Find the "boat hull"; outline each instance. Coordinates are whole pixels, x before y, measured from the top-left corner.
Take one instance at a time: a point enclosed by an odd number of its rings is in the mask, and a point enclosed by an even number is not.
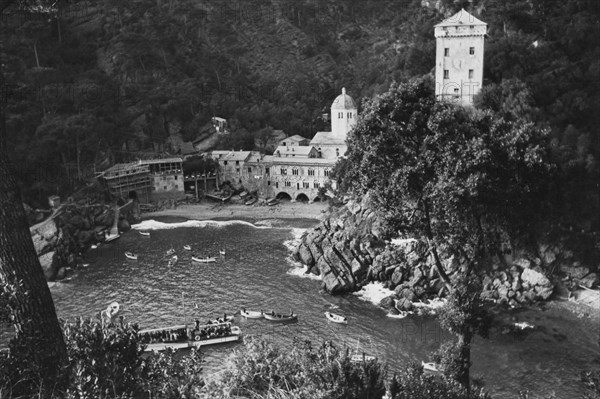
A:
[[[346,318],[329,312],[325,312],[326,317],[329,321],[340,324],[348,324],[347,320]]]
[[[264,316],[263,312],[253,311],[245,311],[241,310],[240,312],[241,316],[246,318],[253,319],[259,319],[264,318]]]
[[[216,259],[214,258],[198,258],[192,257],[192,261],[203,263],[209,263],[216,262]]]
[[[145,349],[146,352],[155,351],[163,351],[169,348],[176,350],[184,349],[189,348],[199,348],[202,346],[207,346],[219,344],[240,341],[241,335],[237,334],[228,336],[208,339],[204,340],[196,341],[174,342],[170,342],[158,343],[147,344],[147,347]]]
[[[277,322],[287,322],[296,321],[298,320],[297,315],[289,316],[281,316],[281,317],[278,315],[264,314],[263,317],[268,320],[270,321]]]

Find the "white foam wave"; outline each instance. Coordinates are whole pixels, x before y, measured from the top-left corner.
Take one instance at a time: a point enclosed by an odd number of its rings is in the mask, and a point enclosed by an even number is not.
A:
[[[292,267],[286,272],[286,274],[298,277],[311,279],[314,280],[321,280],[321,277],[319,275],[315,275],[311,273],[307,273],[308,267],[298,262],[293,261],[289,256],[286,260],[288,264]]]
[[[225,221],[203,220],[204,221],[196,220],[188,220],[183,222],[171,223],[160,222],[155,220],[145,220],[140,223],[131,226],[132,229],[137,230],[157,230],[172,229],[190,227],[194,228],[213,227],[219,228],[234,225],[245,225],[250,227],[263,229],[269,227],[265,226],[257,226],[249,222],[238,220]]]
[[[394,291],[384,288],[382,282],[371,282],[363,287],[362,289],[353,294],[356,295],[362,300],[370,302],[378,306],[382,299],[394,294]]]
[[[283,242],[283,245],[291,252],[295,251],[300,243],[300,238],[301,240],[302,234],[308,229],[300,228],[291,228],[290,231],[291,229],[292,238]]]
[[[429,309],[434,310],[438,309],[444,306],[447,302],[447,300],[443,298],[435,298],[426,303],[420,301],[418,302],[413,302],[413,306],[419,308],[425,308]]]

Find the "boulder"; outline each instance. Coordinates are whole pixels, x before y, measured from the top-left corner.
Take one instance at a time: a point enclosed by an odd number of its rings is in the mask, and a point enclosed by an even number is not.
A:
[[[518,258],[512,263],[524,269],[528,269],[532,267],[532,265],[531,261],[525,258]]]
[[[311,267],[315,264],[315,260],[309,248],[305,243],[301,243],[301,244],[298,248],[297,252],[296,252],[298,260],[302,263],[310,267]]]
[[[391,295],[389,296],[384,298],[380,301],[379,306],[385,309],[393,309],[395,306],[395,299],[393,295]]]
[[[579,284],[587,288],[593,288],[599,285],[600,283],[600,279],[598,274],[596,273],[591,273],[579,280]]]
[[[523,283],[527,283],[531,286],[552,286],[552,283],[542,274],[532,269],[526,269],[522,271],[521,278]]]
[[[412,310],[413,306],[412,302],[406,298],[401,298],[396,301],[396,305],[395,306],[397,310],[402,311],[408,311]]]
[[[571,278],[576,279],[580,279],[590,273],[590,270],[586,267],[575,265],[562,264],[560,267],[560,271],[570,276]]]
[[[402,268],[399,267],[394,270],[394,271],[391,278],[391,282],[395,285],[397,285],[401,283],[403,278],[403,273]]]
[[[59,280],[65,279],[66,271],[65,267],[61,267],[58,271],[56,275],[56,279]]]
[[[55,270],[52,268],[55,251],[52,251],[42,255],[38,258],[46,279],[49,280],[53,279],[55,275]]]

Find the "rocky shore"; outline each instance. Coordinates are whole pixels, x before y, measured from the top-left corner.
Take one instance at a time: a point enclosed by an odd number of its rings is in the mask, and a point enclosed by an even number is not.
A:
[[[425,243],[415,238],[393,239],[387,236],[382,218],[370,208],[367,198],[360,203],[350,200],[346,205],[335,209],[318,225],[304,234],[295,254],[295,258],[308,267],[307,272],[321,276],[324,288],[331,293],[353,292],[370,282],[382,282],[384,286],[396,293],[383,300],[381,305],[393,313],[412,309],[413,303],[446,296],[446,288],[439,276]],[[559,246],[545,243],[537,246],[536,251],[514,250],[502,259],[496,259],[483,274],[483,298],[495,303],[518,306],[550,298],[554,292],[555,286],[554,279],[561,277],[572,287],[581,286],[588,288],[595,288],[600,283],[596,267],[582,265],[571,252]],[[451,276],[457,272],[461,266],[456,258],[450,257],[443,260],[446,272]],[[551,270],[559,273],[552,277]]]
[[[108,230],[113,226],[116,211],[114,205],[101,202],[91,202],[87,199],[73,200],[62,205],[54,210],[53,214],[45,220],[30,227],[31,234],[33,243],[45,276],[48,281],[63,279],[69,270],[80,264],[80,254],[92,245],[104,241],[104,232]],[[119,231],[128,231],[133,217],[132,212],[125,212],[119,216],[118,225]]]

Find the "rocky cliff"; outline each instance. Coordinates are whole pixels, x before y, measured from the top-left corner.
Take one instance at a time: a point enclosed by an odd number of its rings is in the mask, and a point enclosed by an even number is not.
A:
[[[350,201],[344,206],[332,210],[329,216],[317,226],[304,234],[295,254],[297,260],[308,266],[307,272],[322,276],[323,287],[330,293],[340,293],[356,291],[369,282],[383,282],[385,287],[395,291],[395,295],[383,301],[382,305],[392,309],[409,310],[414,301],[443,297],[446,293],[446,289],[435,268],[426,244],[417,238],[393,239],[386,230],[383,218],[369,207],[368,198],[360,202]],[[598,284],[598,274],[590,271],[595,268],[585,267],[575,260],[573,253],[557,245],[542,244],[534,251],[514,251],[493,262],[482,276],[484,288],[483,297],[488,300],[516,306],[538,300],[548,299],[554,291],[554,285],[548,276],[550,270],[558,271],[574,283],[592,287]],[[443,261],[447,273],[451,276],[457,272],[461,266],[455,258],[447,257]]]
[[[95,203],[89,204],[88,201],[83,200],[64,204],[48,219],[30,227],[31,236],[37,254],[47,280],[63,279],[69,269],[77,266],[81,253],[91,245],[104,240],[104,231],[112,227],[115,217],[115,211],[112,205],[101,203]],[[120,231],[127,231],[130,227],[127,214],[117,222]]]

